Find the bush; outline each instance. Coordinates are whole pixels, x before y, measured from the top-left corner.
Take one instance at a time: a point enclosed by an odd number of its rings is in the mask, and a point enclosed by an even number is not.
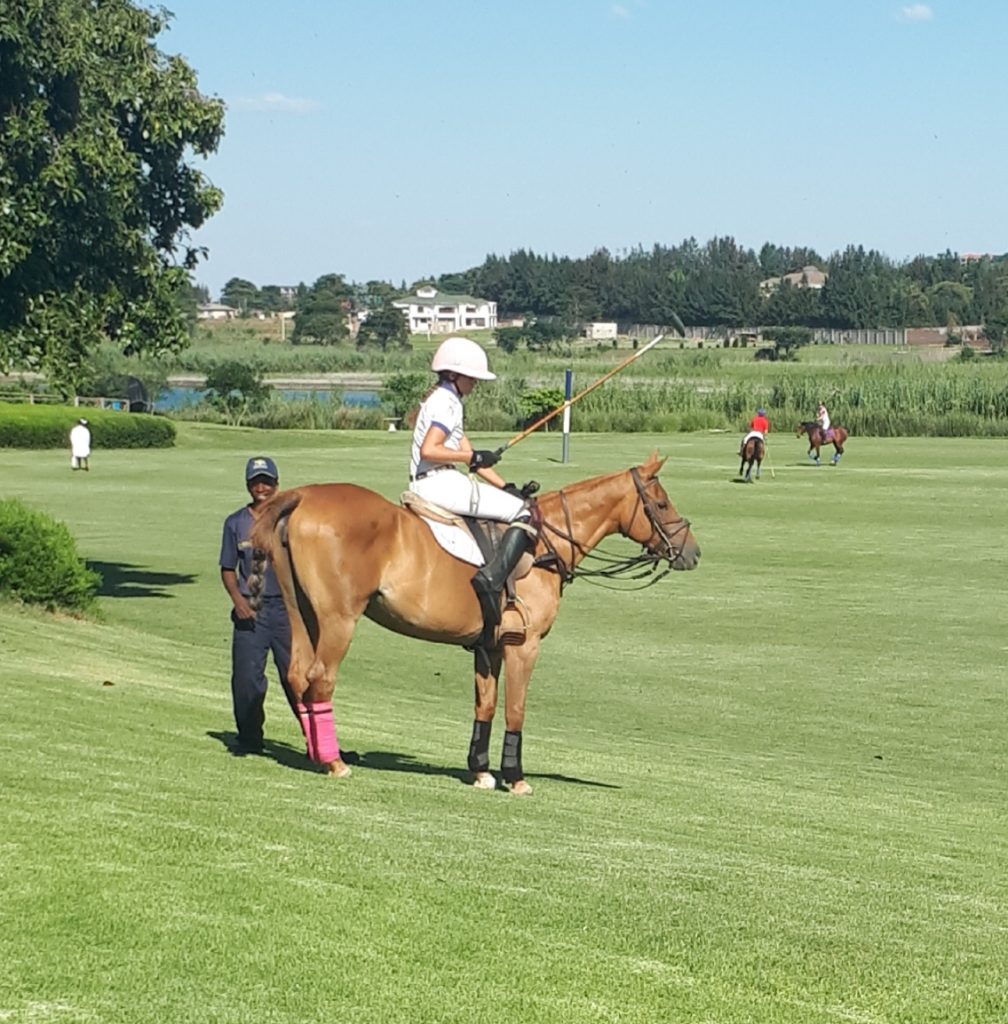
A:
[[[430,373],[411,372],[413,373],[396,373],[387,378],[379,396],[395,417],[403,417],[420,404],[424,396],[431,388],[433,382]]]
[[[91,431],[93,447],[97,449],[172,447],[177,433],[174,424],[165,418],[142,414],[112,412],[82,407],[0,403],[0,447],[36,449],[69,447],[69,431],[80,417],[87,417]]]
[[[206,376],[207,402],[222,412],[228,423],[237,426],[251,413],[262,409],[270,395],[271,389],[262,379],[262,372],[258,367],[234,360],[228,360],[213,367]]]
[[[72,611],[84,611],[93,604],[101,579],[99,575],[88,569],[78,555],[73,538],[65,525],[40,512],[29,509],[20,502],[15,499],[0,501],[0,593],[54,610],[60,608]]]

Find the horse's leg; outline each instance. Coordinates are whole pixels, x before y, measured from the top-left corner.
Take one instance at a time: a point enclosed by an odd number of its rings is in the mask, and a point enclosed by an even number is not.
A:
[[[308,758],[313,759],[313,741],[308,713],[304,700],[304,695],[309,686],[307,674],[314,659],[314,643],[310,636],[309,631],[301,614],[288,615],[291,631],[291,655],[287,673],[287,684],[288,698],[301,727],[306,743]]]
[[[493,718],[496,706],[498,683],[502,661],[500,649],[488,653],[477,651],[474,658],[475,666],[475,707],[473,728],[468,757],[468,768],[474,775],[474,788],[492,790],[496,788],[496,780],[489,768],[489,743]]]
[[[308,687],[303,697],[308,719],[308,738],[309,756],[336,778],[350,775],[350,768],[342,759],[334,721],[332,698],[338,669],[348,650],[358,616],[323,611],[319,616],[320,632],[313,662],[307,673]]]
[[[745,456],[743,455],[740,462],[740,467],[738,473],[739,476],[742,477],[744,476]]]
[[[506,729],[502,751],[501,772],[503,781],[510,786],[512,795],[531,795],[532,787],[525,781],[522,760],[522,732],[525,714],[525,705],[530,677],[539,653],[539,635],[530,635],[522,645],[505,648],[504,656],[505,670],[505,699]]]

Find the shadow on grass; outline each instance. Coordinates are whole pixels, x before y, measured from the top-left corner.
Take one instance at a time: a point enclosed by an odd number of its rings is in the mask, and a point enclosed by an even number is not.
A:
[[[87,567],[101,576],[102,582],[98,590],[99,596],[117,598],[142,597],[155,597],[164,598],[174,596],[167,588],[194,583],[198,577],[194,574],[172,573],[148,571],[142,567],[123,563],[88,561]]]
[[[388,751],[372,751],[364,753],[342,750],[342,760],[352,767],[384,772],[397,772],[457,779],[460,783],[468,786],[471,781],[471,774],[468,770],[423,762],[409,755]],[[309,760],[304,752],[287,744],[264,739],[262,751],[252,752],[241,749],[235,732],[207,731],[207,736],[220,742],[233,757],[266,757],[295,770],[319,773],[321,768]],[[526,773],[526,779],[549,780],[568,784],[610,789],[620,789],[617,785],[572,777],[554,773]]]
[[[242,748],[238,743],[237,733],[207,730],[206,735],[222,744],[232,757],[264,757],[275,761],[285,767],[312,773],[319,773],[322,769],[308,759],[304,751],[287,744],[265,739],[260,751],[249,751]],[[354,763],[348,759],[347,763]]]
[[[386,751],[372,751],[361,754],[343,753],[346,763],[378,771],[401,772],[454,778],[469,786],[472,774],[467,770],[435,765],[419,761],[409,755]],[[611,789],[619,789],[616,785],[552,773],[542,773],[526,772],[526,779],[550,780],[569,784]]]

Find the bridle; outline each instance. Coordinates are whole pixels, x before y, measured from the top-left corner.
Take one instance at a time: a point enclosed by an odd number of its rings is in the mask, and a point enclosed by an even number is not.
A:
[[[593,580],[604,586],[601,580],[646,580],[638,587],[610,588],[615,589],[642,589],[655,583],[671,571],[674,563],[683,553],[690,522],[681,516],[670,522],[661,519],[656,500],[647,490],[655,478],[643,483],[637,468],[632,467],[630,472],[638,496],[628,522],[632,523],[637,514],[638,508],[642,508],[653,531],[660,542],[652,548],[651,539],[643,544],[641,553],[635,556],[618,557],[586,549],[573,535],[573,522],[567,497],[562,488],[558,493],[564,516],[565,529],[561,529],[543,518],[540,536],[548,552],[535,560],[535,566],[559,573],[562,588],[576,577]],[[570,548],[569,560],[560,555],[558,544]],[[601,564],[596,568],[587,568],[582,563],[589,558]],[[659,566],[664,560],[667,566],[659,573]],[[582,562],[576,561],[579,554]]]

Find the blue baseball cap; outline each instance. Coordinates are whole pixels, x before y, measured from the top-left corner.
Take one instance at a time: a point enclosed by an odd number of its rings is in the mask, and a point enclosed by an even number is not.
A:
[[[256,477],[263,476],[278,482],[279,477],[275,462],[269,457],[260,456],[249,459],[246,466],[246,482],[250,481]]]

